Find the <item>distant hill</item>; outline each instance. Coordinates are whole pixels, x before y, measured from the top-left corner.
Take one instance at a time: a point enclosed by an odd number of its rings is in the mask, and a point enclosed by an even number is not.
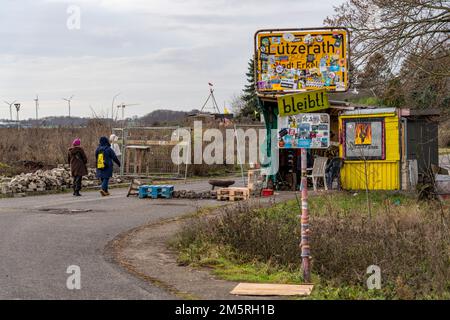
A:
[[[150,126],[173,125],[181,122],[185,119],[187,115],[198,112],[198,110],[184,111],[178,111],[162,109],[158,109],[147,114],[141,117],[128,118],[129,124],[134,123],[134,125],[146,126]],[[77,127],[84,127],[88,125],[90,121],[94,120],[93,118],[70,117],[64,116],[56,116],[54,117],[47,117],[37,120],[33,119],[23,120],[20,121],[20,126],[24,128],[29,127],[66,127],[70,126]],[[17,123],[15,121],[3,120],[0,119],[0,127],[9,127],[13,128],[17,127]],[[95,120],[106,123],[110,123],[111,119],[105,119],[101,118]]]
[[[187,112],[181,111],[166,110],[164,109],[158,109],[138,119],[140,124],[149,126],[167,124],[167,125],[174,124],[181,122],[189,113],[192,113],[192,111]]]

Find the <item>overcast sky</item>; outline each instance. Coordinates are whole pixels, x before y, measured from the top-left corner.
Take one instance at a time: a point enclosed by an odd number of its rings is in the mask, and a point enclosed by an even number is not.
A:
[[[126,116],[142,115],[157,109],[188,110],[201,107],[208,94],[208,81],[215,85],[215,93],[219,106],[228,105],[234,96],[240,93],[246,81],[247,63],[253,52],[253,36],[256,30],[266,28],[309,27],[321,26],[324,18],[333,13],[333,6],[341,4],[343,0],[125,0],[84,0],[80,1],[48,0],[0,0],[0,118],[9,118],[9,108],[3,101],[18,100],[22,105],[21,118],[35,117],[34,98],[39,93],[40,103],[39,116],[68,115],[67,103],[60,98],[73,96],[72,116],[92,116],[91,105],[97,114],[105,116],[111,109],[112,97],[117,93],[121,92],[115,103],[140,103],[126,109]],[[69,29],[66,21],[74,16],[66,11],[72,4],[81,9],[80,29]]]

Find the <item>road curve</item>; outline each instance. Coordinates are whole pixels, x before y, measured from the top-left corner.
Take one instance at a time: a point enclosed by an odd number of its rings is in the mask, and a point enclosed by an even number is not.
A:
[[[206,206],[216,203],[210,200],[197,201],[176,199],[140,200],[134,197],[126,198],[124,189],[113,189],[111,197],[101,198],[98,192],[85,192],[81,198],[75,198],[70,194],[62,194],[6,199],[0,199],[0,299],[174,299],[178,298],[163,290],[132,276],[110,261],[104,253],[105,247],[114,237],[123,232],[143,224],[184,215],[195,210],[200,206]],[[81,290],[68,290],[66,283],[70,274],[65,272],[70,265],[80,266],[81,275]],[[203,182],[181,184],[179,189],[204,190],[209,187]]]

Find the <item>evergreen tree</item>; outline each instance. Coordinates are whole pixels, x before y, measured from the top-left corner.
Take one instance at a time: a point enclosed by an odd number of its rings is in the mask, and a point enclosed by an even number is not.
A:
[[[246,74],[247,80],[247,84],[246,84],[241,97],[244,103],[242,108],[240,110],[238,116],[241,117],[245,117],[253,119],[260,119],[260,114],[258,108],[258,104],[256,92],[256,84],[254,70],[254,63],[255,63],[253,58],[251,58],[248,64],[248,70]],[[255,117],[255,110],[258,113]]]

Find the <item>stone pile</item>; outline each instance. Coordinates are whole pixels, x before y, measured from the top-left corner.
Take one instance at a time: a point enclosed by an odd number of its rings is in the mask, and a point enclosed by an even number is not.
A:
[[[65,165],[61,165],[56,168],[49,170],[38,170],[32,173],[23,173],[12,178],[0,177],[0,192],[3,194],[15,194],[33,192],[41,192],[53,190],[58,191],[62,191],[72,187],[72,178],[69,167]],[[95,169],[88,169],[88,175],[83,177],[82,184],[83,187],[91,187],[99,185],[99,182],[95,174]],[[120,183],[123,181],[117,177],[112,177],[111,183]]]
[[[190,190],[174,190],[172,196],[174,198],[197,199],[217,199],[217,192],[215,191],[201,191],[197,192]]]
[[[204,191],[200,191],[196,192],[191,190],[174,190],[172,196],[174,198],[195,199],[217,199],[217,190]],[[257,190],[251,190],[250,192],[250,196],[255,197],[259,197],[261,194],[261,190],[259,189]]]

